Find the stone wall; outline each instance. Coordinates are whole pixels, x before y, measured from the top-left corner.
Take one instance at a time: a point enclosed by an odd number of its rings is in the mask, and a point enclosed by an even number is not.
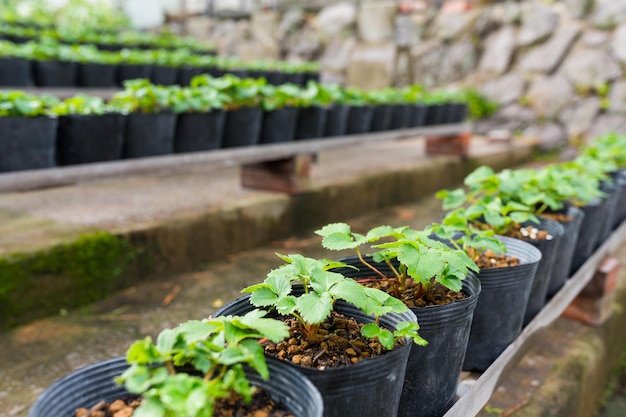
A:
[[[253,14],[251,18],[238,20],[198,18],[188,23],[191,34],[215,40],[221,55],[236,55],[249,60],[265,58],[295,60],[319,60],[322,66],[322,82],[330,82],[370,89],[418,82],[430,88],[453,86],[473,86],[500,104],[501,110],[492,119],[476,124],[480,133],[496,129],[504,129],[536,137],[545,150],[583,140],[609,130],[626,131],[626,81],[623,76],[626,59],[626,0],[552,0],[505,1],[492,4],[464,1],[447,1],[440,10],[420,1],[399,4],[394,1],[368,1],[359,2],[338,2],[314,11],[294,8],[284,12],[264,11]]]

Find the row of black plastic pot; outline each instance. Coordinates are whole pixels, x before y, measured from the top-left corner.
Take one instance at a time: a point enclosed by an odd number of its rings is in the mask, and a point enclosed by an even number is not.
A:
[[[295,72],[291,73],[278,71],[227,69],[216,67],[180,67],[143,64],[112,64],[86,63],[71,61],[41,60],[30,60],[22,58],[13,58],[5,57],[0,59],[0,86],[23,87],[74,87],[105,88],[122,87],[125,80],[144,78],[150,80],[153,84],[164,85],[188,85],[193,77],[197,75],[207,73],[215,77],[220,77],[228,73],[244,78],[249,77],[256,78],[265,77],[269,84],[277,85],[288,83],[304,86],[310,80],[319,81],[319,72]]]
[[[178,114],[167,112],[149,114],[137,113],[126,115],[113,113],[101,115],[71,115],[55,117],[0,117],[0,172],[47,168],[70,165],[220,149],[381,131],[413,127],[460,122],[466,117],[466,104],[447,103],[434,105],[358,106],[343,106],[299,108],[288,107],[272,111],[264,111],[259,107],[242,108],[230,111],[217,110],[205,113],[186,113]]]

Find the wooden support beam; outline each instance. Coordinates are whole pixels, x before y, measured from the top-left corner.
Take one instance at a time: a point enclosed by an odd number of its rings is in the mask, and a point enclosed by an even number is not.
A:
[[[310,155],[299,155],[287,158],[271,161],[260,162],[243,165],[241,171],[241,182],[242,186],[249,188],[281,192],[289,194],[296,194],[308,190],[310,183],[310,176],[311,166],[316,156]]]
[[[466,159],[469,154],[469,150],[470,140],[472,135],[468,132],[462,132],[451,135],[439,136],[431,136],[426,138],[425,146],[426,153],[430,155],[456,155]]]

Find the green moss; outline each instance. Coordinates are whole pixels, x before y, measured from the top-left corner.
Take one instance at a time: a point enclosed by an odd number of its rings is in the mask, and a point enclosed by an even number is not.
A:
[[[126,239],[103,232],[96,232],[81,236],[72,242],[54,247],[49,250],[31,254],[16,254],[0,260],[0,328],[5,328],[17,322],[47,314],[53,314],[63,307],[76,307],[101,298],[117,287],[117,279],[128,267],[134,258],[133,248]]]

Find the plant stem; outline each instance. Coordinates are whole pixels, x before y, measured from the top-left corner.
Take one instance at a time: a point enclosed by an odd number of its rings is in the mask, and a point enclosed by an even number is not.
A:
[[[166,361],[165,364],[167,370],[170,375],[175,375],[176,373],[176,371],[171,361]]]
[[[358,257],[362,263],[381,276],[382,278],[387,279],[388,277],[386,276],[376,268],[365,260],[362,255],[360,251],[357,246],[356,250],[355,248]]]

